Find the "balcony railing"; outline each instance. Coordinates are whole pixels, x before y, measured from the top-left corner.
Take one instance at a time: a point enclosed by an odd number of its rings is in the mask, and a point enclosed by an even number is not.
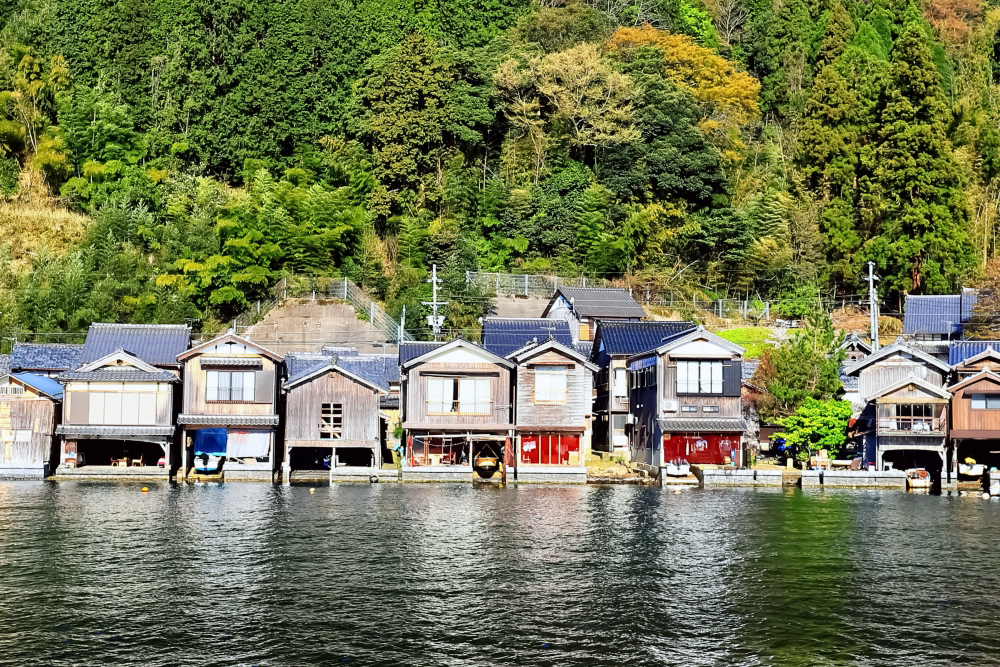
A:
[[[900,417],[880,417],[878,421],[878,432],[882,434],[900,434],[927,435],[944,434],[945,419],[937,417]]]
[[[455,400],[451,401],[445,400],[435,400],[429,399],[426,401],[427,407],[427,415],[432,416],[489,416],[493,413],[492,401],[469,401]]]

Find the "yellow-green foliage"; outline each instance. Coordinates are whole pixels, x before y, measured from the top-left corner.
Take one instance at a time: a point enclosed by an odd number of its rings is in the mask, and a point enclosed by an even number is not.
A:
[[[40,174],[27,172],[21,174],[19,195],[0,202],[0,244],[9,246],[11,260],[16,270],[27,268],[33,255],[44,247],[56,256],[62,256],[78,244],[82,238],[87,216],[67,210],[58,200],[47,195]]]
[[[715,332],[721,337],[742,347],[746,350],[744,357],[750,359],[759,358],[765,349],[774,346],[764,343],[772,334],[770,329],[759,327],[743,327]]]

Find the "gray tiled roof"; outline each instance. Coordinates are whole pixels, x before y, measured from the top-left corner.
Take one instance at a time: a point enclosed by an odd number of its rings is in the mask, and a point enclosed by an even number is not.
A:
[[[179,367],[177,356],[188,349],[190,340],[190,327],[183,325],[158,325],[93,323],[88,332],[80,361],[84,364],[103,358],[121,348],[145,362],[157,366]]]
[[[179,378],[166,371],[159,371],[155,373],[135,369],[129,370],[121,370],[113,368],[102,368],[92,371],[69,371],[61,374],[56,377],[59,381],[116,382],[180,382]]]
[[[286,382],[293,382],[322,366],[330,365],[331,360],[331,356],[319,353],[310,353],[290,352],[285,355],[285,362],[288,375]]]
[[[418,357],[446,344],[445,342],[436,342],[426,341],[408,342],[404,341],[399,346],[399,364],[401,365],[414,358]]]
[[[139,426],[85,425],[59,424],[56,429],[56,434],[67,435],[88,435],[113,437],[136,436],[168,436],[173,435],[175,429],[174,425],[158,426]]]
[[[16,343],[13,348],[10,357],[10,368],[15,371],[62,371],[74,369],[79,365],[83,348],[83,344],[37,343]]]
[[[192,424],[210,426],[277,426],[279,422],[278,414],[264,415],[214,415],[182,414],[178,416],[178,424],[187,425]]]
[[[579,341],[575,343],[574,342],[573,347],[578,354],[580,354],[586,358],[589,359],[591,355],[593,347],[593,341]]]
[[[754,359],[743,359],[742,368],[742,380],[749,380],[752,378],[760,364],[760,360]]]
[[[559,287],[553,300],[561,296],[568,302],[572,302],[573,311],[579,316],[586,317],[609,317],[642,318],[646,317],[645,311],[635,300],[626,288],[597,288]]]
[[[726,432],[745,431],[746,425],[743,419],[739,418],[699,418],[689,419],[674,418],[659,420],[661,428],[664,432],[674,433],[679,432]]]
[[[570,348],[573,343],[568,321],[545,318],[509,318],[489,317],[484,320],[482,329],[483,347],[497,356],[505,357],[534,341],[541,343],[551,337]]]
[[[336,366],[371,383],[384,389],[388,389],[390,384],[400,382],[397,357],[393,355],[361,355],[342,357],[336,354],[290,353],[285,356],[289,374],[285,384],[292,384],[324,367]]]
[[[10,355],[4,354],[0,356],[0,375],[5,375],[10,373]]]
[[[907,295],[905,302],[904,317],[904,334],[956,334],[962,332],[962,325],[971,319],[977,296],[974,290],[964,289],[960,295]]]

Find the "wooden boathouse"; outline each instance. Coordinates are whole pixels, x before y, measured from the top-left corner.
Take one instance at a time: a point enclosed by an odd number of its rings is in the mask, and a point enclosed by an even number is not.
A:
[[[49,475],[57,456],[55,445],[55,428],[60,418],[63,388],[60,383],[46,376],[27,373],[12,373],[0,377],[0,479],[43,479]]]

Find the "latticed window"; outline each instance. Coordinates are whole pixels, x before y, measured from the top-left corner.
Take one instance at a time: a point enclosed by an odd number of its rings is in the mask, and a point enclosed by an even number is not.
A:
[[[321,407],[320,434],[320,439],[341,439],[343,431],[343,407],[341,403],[323,403]]]

